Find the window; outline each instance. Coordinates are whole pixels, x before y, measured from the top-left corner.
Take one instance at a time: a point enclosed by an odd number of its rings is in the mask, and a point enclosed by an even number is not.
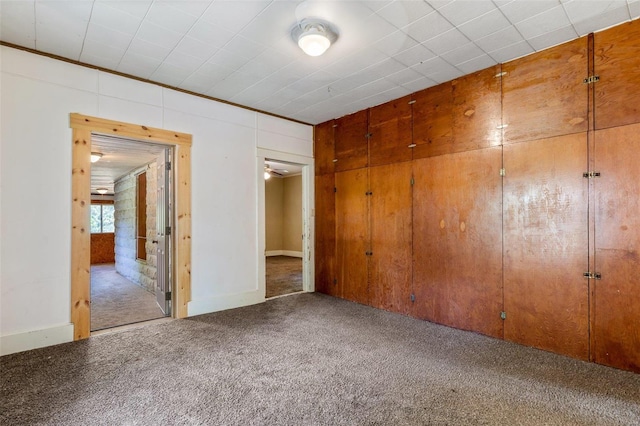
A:
[[[114,204],[92,204],[91,207],[91,220],[90,218],[91,233],[113,233],[115,229],[114,224]]]

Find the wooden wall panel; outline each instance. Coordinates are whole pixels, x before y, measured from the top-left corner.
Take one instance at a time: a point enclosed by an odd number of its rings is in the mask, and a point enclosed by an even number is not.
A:
[[[317,175],[323,175],[325,174],[334,173],[334,161],[335,157],[334,142],[334,120],[329,121],[316,125],[314,129],[314,151],[315,173]]]
[[[453,105],[452,113],[453,119],[453,142],[450,148],[450,152],[461,152],[501,145],[501,113],[501,80],[500,76],[501,66],[497,65],[457,79],[452,81]]]
[[[337,296],[341,294],[340,289],[334,281],[336,277],[335,267],[336,233],[335,224],[335,195],[334,191],[335,183],[335,178],[333,174],[316,176],[315,181],[315,290],[323,293]]]
[[[414,102],[413,107],[413,143],[417,145],[413,149],[413,158],[416,159],[440,155],[451,152],[450,146],[453,141],[452,133],[453,119],[453,95],[451,82],[447,82],[418,92],[413,95]]]
[[[637,99],[640,92],[640,20],[635,20],[595,34],[595,74],[601,78],[595,85],[596,90],[595,103],[596,114],[595,119],[596,128],[600,129],[640,122],[640,104]]]
[[[594,351],[595,362],[633,371],[640,373],[640,183],[637,176],[637,170],[640,163],[640,124],[596,131],[596,170],[602,175],[594,180],[596,204],[596,229],[595,272],[602,273],[602,279],[591,281],[595,288],[595,308],[593,325]]]
[[[342,292],[341,297],[346,299],[365,304],[369,303],[368,286],[368,258],[366,254],[370,249],[369,239],[368,208],[368,198],[365,194],[368,190],[368,169],[358,169],[349,171],[336,173],[335,178],[337,191],[336,196],[336,264],[338,285]]]
[[[587,114],[587,100],[588,86],[582,82],[587,76],[588,62],[587,58],[588,48],[587,37],[582,38],[503,64],[502,71],[506,73],[502,78],[503,96],[503,119],[505,144],[588,131]]]
[[[499,316],[502,309],[502,184],[500,174],[502,160],[501,147],[484,149],[418,160],[414,162],[413,221],[414,225],[413,250],[415,303],[413,312],[416,316],[458,328],[477,331],[491,336],[502,337],[502,321]]]
[[[412,192],[411,188],[412,162],[404,162],[395,164],[369,168],[370,205],[371,231],[370,282],[370,304],[375,307],[391,311],[409,314],[411,306],[412,270]]]
[[[115,263],[115,248],[114,233],[91,233],[91,264]]]
[[[406,96],[369,109],[369,131],[370,135],[369,144],[369,166],[375,166],[395,163],[412,160],[412,152],[409,146],[412,142],[412,132],[411,121],[412,117],[411,96]]]
[[[504,146],[504,164],[506,171],[504,182],[504,295],[506,316],[504,336],[507,340],[587,360],[589,352],[588,306],[588,280],[581,275],[588,269],[588,234],[587,230],[588,182],[582,175],[587,166],[587,133],[571,135]]]
[[[364,110],[335,120],[335,156],[337,161],[335,164],[335,171],[342,171],[362,168],[368,166],[368,140],[366,136],[368,132],[368,110]]]

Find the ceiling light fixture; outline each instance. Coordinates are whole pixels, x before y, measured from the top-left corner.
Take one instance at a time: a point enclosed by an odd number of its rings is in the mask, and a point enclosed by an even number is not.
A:
[[[296,24],[291,31],[291,36],[301,49],[309,56],[320,56],[337,40],[338,36],[337,32],[329,22],[318,18],[305,18]]]
[[[265,171],[264,174],[264,179],[266,180],[270,179],[271,175],[268,171]]]
[[[96,192],[100,194],[101,195],[105,195],[109,190],[108,188],[100,187],[101,188],[96,188]]]
[[[102,153],[98,152],[91,152],[91,162],[94,163],[98,161],[103,155]]]

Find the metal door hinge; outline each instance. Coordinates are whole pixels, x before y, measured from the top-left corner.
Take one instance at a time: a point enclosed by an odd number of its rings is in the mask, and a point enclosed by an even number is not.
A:
[[[338,126],[338,124],[333,124],[332,126],[333,128],[337,128]]]
[[[505,311],[503,311],[500,313],[500,317],[502,320],[506,320],[507,316]]]
[[[333,163],[337,163],[338,161],[338,159],[333,159],[332,161]]]
[[[367,133],[366,135],[365,133],[365,138],[367,138],[367,139],[372,137],[373,135],[373,133]]]
[[[583,82],[585,84],[592,84],[599,81],[600,77],[596,75],[592,75],[594,76],[590,76],[584,79]]]
[[[369,196],[374,194],[373,193],[372,191],[368,191],[364,193],[366,194],[365,195]]]
[[[410,297],[410,299],[412,303],[415,302],[415,294],[411,294]]]
[[[334,193],[337,193],[337,187],[334,187]]]
[[[590,178],[600,177],[600,172],[585,172],[582,177],[592,179]]]
[[[333,283],[335,285],[337,285],[337,279],[334,278]]]
[[[415,182],[414,178],[411,178],[410,183],[412,187],[415,183]]]
[[[505,71],[498,73],[493,77],[497,78],[500,78],[506,75],[508,73]]]
[[[166,292],[165,295],[165,301],[170,301],[171,299],[172,293],[170,292]]]
[[[171,227],[167,226],[165,229],[165,235],[169,236],[170,234],[171,236]]]
[[[365,255],[368,256],[372,256],[373,254],[373,252],[369,251],[365,252]]]
[[[588,272],[584,272],[582,276],[586,278],[600,280],[601,278],[601,273],[595,272],[597,273]]]
[[[416,102],[416,100],[411,100],[407,103],[410,105],[415,104]]]
[[[167,162],[166,165],[166,170],[169,171],[171,170],[171,162]]]
[[[414,143],[412,143],[408,145],[408,148],[415,148],[417,145]]]
[[[503,177],[506,176],[506,170],[505,168],[501,168],[499,172],[499,175]]]

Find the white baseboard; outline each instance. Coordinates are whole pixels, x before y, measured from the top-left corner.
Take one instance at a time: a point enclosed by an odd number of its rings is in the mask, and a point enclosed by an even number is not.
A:
[[[6,355],[29,350],[73,341],[73,332],[74,328],[73,324],[68,324],[62,326],[3,336],[0,337],[0,355]]]
[[[285,256],[303,258],[303,252],[296,251],[280,250],[275,250],[271,251],[265,251],[265,255],[266,257],[275,256]]]
[[[230,309],[257,304],[265,301],[264,289],[262,292],[256,290],[250,292],[213,297],[202,300],[197,300],[188,302],[188,316],[193,316]]]

